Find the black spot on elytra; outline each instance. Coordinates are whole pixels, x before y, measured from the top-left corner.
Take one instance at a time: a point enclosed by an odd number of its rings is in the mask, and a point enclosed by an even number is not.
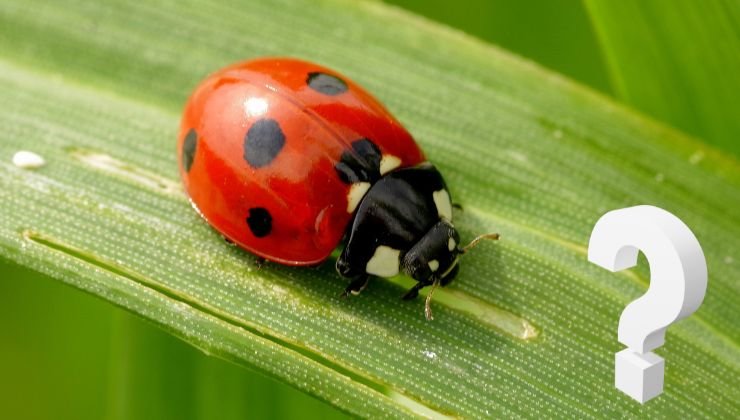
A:
[[[379,148],[369,139],[363,138],[352,142],[352,150],[347,150],[342,154],[340,162],[335,165],[335,169],[339,177],[344,183],[349,184],[360,182],[373,182],[380,178],[380,162],[382,157]]]
[[[266,209],[261,207],[257,207],[249,210],[249,214],[246,221],[250,229],[254,236],[259,238],[267,236],[271,232],[272,226],[272,217]]]
[[[182,164],[185,171],[189,172],[192,166],[194,159],[197,146],[197,133],[195,129],[191,128],[186,135],[183,142],[182,155]]]
[[[333,96],[346,92],[348,88],[347,84],[341,79],[335,76],[329,74],[318,72],[312,72],[308,74],[306,82],[310,88],[323,94]]]
[[[252,125],[245,136],[244,143],[244,158],[253,168],[259,168],[268,165],[278,154],[285,144],[285,136],[277,121],[271,119],[265,118],[257,121]]]

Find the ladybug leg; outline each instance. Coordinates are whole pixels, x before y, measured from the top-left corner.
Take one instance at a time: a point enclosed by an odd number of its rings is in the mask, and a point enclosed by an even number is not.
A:
[[[457,203],[452,203],[452,207],[457,210],[463,212],[461,211],[465,211],[464,210],[461,204]]]
[[[256,259],[255,257],[255,265],[257,270],[261,270],[267,263],[267,261],[265,258],[261,257],[257,257]]]
[[[365,289],[369,281],[369,276],[365,275],[362,275],[357,277],[351,282],[340,296],[340,297],[345,298],[349,296],[350,294],[354,295],[358,295],[361,291]]]
[[[408,291],[402,298],[402,300],[411,300],[417,297],[419,293],[419,290],[428,285],[428,284],[420,282],[417,283],[417,284],[410,289]]]

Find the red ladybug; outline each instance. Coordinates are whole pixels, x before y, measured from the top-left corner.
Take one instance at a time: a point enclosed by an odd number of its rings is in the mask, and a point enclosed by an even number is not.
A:
[[[428,162],[412,137],[379,102],[359,86],[336,72],[312,63],[289,58],[266,58],[237,63],[210,76],[197,87],[185,106],[178,145],[181,176],[194,208],[221,234],[241,247],[265,259],[287,265],[304,266],[315,265],[327,259],[346,234],[346,245],[336,264],[339,275],[353,279],[343,294],[358,294],[366,285],[370,275],[388,277],[404,272],[418,282],[403,298],[412,299],[424,286],[449,283],[458,272],[458,256],[467,249],[459,247],[459,235],[453,226],[450,196],[438,171]]]

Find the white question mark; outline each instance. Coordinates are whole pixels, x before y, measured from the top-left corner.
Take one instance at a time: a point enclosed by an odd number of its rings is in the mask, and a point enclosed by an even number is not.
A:
[[[638,251],[644,252],[650,267],[650,284],[647,292],[625,308],[621,315],[618,330],[618,340],[629,348],[615,354],[615,387],[641,403],[663,393],[664,359],[650,351],[664,344],[666,328],[675,322],[690,315],[699,307],[703,300],[707,285],[707,272],[706,261],[699,242],[689,228],[673,214],[654,206],[642,205],[608,212],[599,219],[592,232],[588,249],[588,260],[613,272],[636,266]]]

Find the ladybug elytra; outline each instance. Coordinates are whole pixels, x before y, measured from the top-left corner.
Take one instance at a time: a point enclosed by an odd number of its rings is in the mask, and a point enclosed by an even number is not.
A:
[[[422,287],[448,284],[458,272],[458,258],[469,247],[461,247],[459,235],[452,224],[452,204],[443,178],[434,166],[429,163],[412,137],[377,100],[355,83],[331,70],[309,62],[285,58],[266,58],[241,62],[221,70],[205,79],[192,94],[185,107],[178,144],[181,177],[193,205],[206,221],[227,239],[256,255],[281,264],[300,266],[316,265],[327,259],[345,237],[345,246],[335,265],[339,274],[352,280],[343,295],[356,294],[363,290],[371,276],[390,277],[403,272],[418,282],[404,295],[404,299],[415,298]],[[426,314],[430,319],[429,302],[427,297]]]

